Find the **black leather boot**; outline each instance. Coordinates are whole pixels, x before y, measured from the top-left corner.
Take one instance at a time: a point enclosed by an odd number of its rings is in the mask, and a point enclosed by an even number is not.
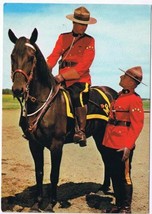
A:
[[[80,146],[83,147],[87,145],[86,142],[85,128],[86,124],[86,108],[84,107],[77,107],[76,109],[75,107],[76,122],[75,129],[75,133],[73,138],[74,142],[79,143]]]
[[[119,213],[121,208],[115,205],[114,207],[113,205],[113,207],[109,209],[105,209],[101,210],[103,214],[104,213]]]
[[[131,206],[125,206],[127,207],[122,207],[120,211],[119,212],[124,214],[129,213],[131,214]]]

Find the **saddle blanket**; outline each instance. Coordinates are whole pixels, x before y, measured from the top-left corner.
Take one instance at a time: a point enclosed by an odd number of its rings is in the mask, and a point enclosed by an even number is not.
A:
[[[104,92],[99,89],[94,87],[95,88],[91,88],[90,93],[89,101],[87,107],[87,119],[100,119],[108,121],[108,117],[110,108],[110,102],[108,98]],[[65,99],[66,105],[67,116],[74,119],[73,107],[72,106],[69,95],[64,89],[63,92],[62,90]]]

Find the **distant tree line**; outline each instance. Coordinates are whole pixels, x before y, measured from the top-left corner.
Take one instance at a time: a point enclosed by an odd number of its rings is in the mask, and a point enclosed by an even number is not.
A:
[[[11,94],[12,96],[12,90],[7,88],[6,89],[2,89],[2,94]],[[142,100],[146,100],[149,101],[151,99],[147,98],[142,98]]]
[[[6,89],[2,89],[2,94],[12,94],[12,90],[7,88]]]

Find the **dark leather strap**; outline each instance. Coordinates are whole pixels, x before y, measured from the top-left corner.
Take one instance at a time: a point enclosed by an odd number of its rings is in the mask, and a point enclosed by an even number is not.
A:
[[[39,113],[36,118],[32,121],[31,122],[29,126],[28,131],[32,133],[37,129],[37,126],[39,121],[43,116],[46,112],[50,106],[50,105],[58,93],[60,88],[61,84],[57,84],[54,89],[54,91],[52,95],[48,101],[47,101],[45,106],[44,107]]]
[[[75,40],[75,43],[74,41],[73,45],[81,39],[85,37],[86,35],[87,34],[83,34],[82,36]],[[62,54],[62,57],[63,59],[63,55],[70,49],[71,45],[70,43],[70,46],[67,47]],[[64,61],[63,62],[61,58],[58,63],[59,63],[59,68],[62,68],[62,64]],[[67,67],[66,65],[65,67]],[[70,67],[71,67],[71,66],[70,65]]]
[[[130,121],[122,121],[113,119],[109,119],[108,123],[113,125],[116,126],[125,126],[129,127],[131,123]]]
[[[72,67],[76,65],[77,63],[78,62],[66,61],[65,60],[60,63],[62,64],[59,64],[59,68],[61,69],[67,67]]]

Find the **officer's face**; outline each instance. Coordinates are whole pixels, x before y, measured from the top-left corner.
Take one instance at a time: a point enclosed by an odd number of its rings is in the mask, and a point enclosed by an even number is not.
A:
[[[135,83],[134,79],[129,76],[125,74],[120,76],[120,81],[119,85],[123,88],[126,89],[135,88],[136,87],[136,83]]]
[[[86,30],[88,25],[86,24],[82,24],[74,22],[73,23],[73,29],[74,33],[79,34],[83,34]]]

